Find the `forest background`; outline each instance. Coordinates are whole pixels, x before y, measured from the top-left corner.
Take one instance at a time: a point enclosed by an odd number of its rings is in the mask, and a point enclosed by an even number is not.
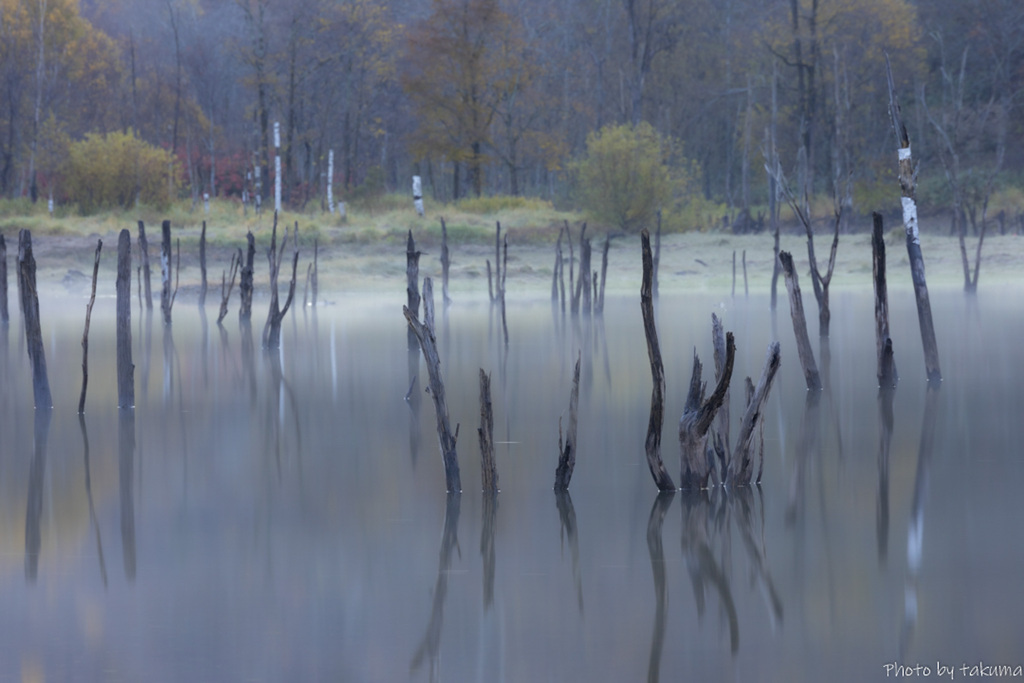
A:
[[[63,216],[94,213],[102,183],[115,188],[113,203],[123,208],[212,198],[273,200],[274,124],[279,122],[283,203],[295,212],[326,209],[329,152],[334,154],[333,198],[357,205],[391,192],[411,196],[411,175],[422,175],[426,198],[439,202],[518,195],[562,209],[578,209],[588,193],[580,185],[582,162],[598,134],[617,126],[654,131],[671,182],[662,209],[667,230],[707,229],[760,230],[779,196],[764,165],[782,168],[798,197],[807,197],[815,216],[829,223],[839,207],[847,220],[900,206],[885,73],[887,54],[920,170],[921,210],[948,212],[954,230],[998,217],[1002,231],[1024,225],[1024,150],[1012,141],[1024,139],[1024,2],[1009,0],[564,0],[85,0],[0,0],[0,214],[28,213],[52,197]],[[127,177],[117,159],[133,159]]]

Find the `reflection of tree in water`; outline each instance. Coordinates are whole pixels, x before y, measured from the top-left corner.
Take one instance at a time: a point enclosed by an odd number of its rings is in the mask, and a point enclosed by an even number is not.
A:
[[[879,479],[876,512],[876,534],[878,559],[880,564],[884,564],[887,558],[889,529],[889,478],[890,448],[894,423],[893,405],[894,397],[894,388],[890,386],[880,388],[878,398],[880,425],[878,464]]]
[[[96,537],[97,550],[102,580],[105,588],[107,584],[107,576],[100,531],[93,500],[91,484],[90,457],[90,447],[84,414],[79,413],[79,423],[83,439],[84,455],[85,485],[89,510],[90,522],[94,530]]]
[[[136,574],[136,537],[134,511],[133,480],[135,440],[135,414],[132,408],[119,409],[118,420],[118,435],[119,478],[121,519],[121,529],[125,574],[128,581],[134,581]]]
[[[924,523],[924,506],[927,493],[928,477],[934,445],[937,416],[937,404],[940,386],[939,382],[929,382],[926,394],[912,504],[908,523],[907,544],[907,573],[905,587],[904,616],[899,645],[901,659],[906,655],[915,630],[917,619],[917,589],[922,560]]]
[[[52,408],[35,409],[34,428],[34,444],[29,476],[29,486],[27,500],[25,538],[25,571],[27,580],[33,582],[37,579],[41,542],[41,521],[43,497],[43,482],[45,473],[49,428],[52,415]]]
[[[656,498],[650,513],[647,529],[647,541],[655,589],[656,604],[655,621],[650,652],[648,670],[648,683],[656,683],[660,678],[660,667],[665,631],[667,608],[666,576],[664,550],[662,538],[662,528],[665,517],[675,495],[675,491],[661,492]]]
[[[712,548],[712,539],[714,535],[714,518],[719,511],[709,498],[706,490],[683,492],[682,502],[683,528],[681,544],[695,599],[699,618],[703,619],[706,609],[706,589],[709,585],[718,595],[727,618],[730,637],[730,650],[734,655],[739,649],[739,631],[738,618],[728,578]]]
[[[423,638],[413,657],[411,664],[412,671],[417,671],[428,657],[430,662],[430,681],[439,680],[439,658],[444,608],[447,592],[449,572],[451,565],[453,551],[458,550],[461,557],[457,536],[461,497],[460,492],[449,492],[447,496],[444,526],[439,555],[439,568],[434,593],[431,615]]]
[[[494,597],[494,583],[496,567],[495,539],[494,538],[498,503],[497,492],[485,492],[483,496],[483,505],[481,539],[480,549],[484,568],[484,608],[485,612],[492,606]]]
[[[578,604],[580,613],[583,614],[583,597],[576,515],[571,497],[567,489],[555,490],[556,504],[560,520],[560,538],[563,543],[567,542],[569,546],[573,577],[577,593]]]

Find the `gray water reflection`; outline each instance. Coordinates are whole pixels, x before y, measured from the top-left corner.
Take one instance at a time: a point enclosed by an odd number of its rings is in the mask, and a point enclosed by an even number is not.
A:
[[[939,395],[928,398],[911,293],[891,292],[892,337],[899,342],[901,386],[887,401],[877,393],[871,295],[837,291],[834,295],[829,392],[809,396],[796,363],[791,330],[778,326],[784,361],[767,406],[763,487],[659,497],[643,460],[651,377],[637,297],[608,298],[603,319],[564,319],[548,300],[508,302],[509,347],[488,302],[461,301],[446,311],[439,342],[452,420],[465,427],[458,446],[464,482],[480,481],[475,440],[466,436],[479,419],[478,369],[494,374],[495,450],[503,489],[497,497],[477,496],[474,484],[454,501],[446,495],[431,406],[411,410],[411,377],[424,375],[419,356],[408,356],[400,298],[367,304],[347,300],[300,313],[282,328],[281,352],[265,355],[249,328],[228,317],[210,342],[198,309],[182,307],[167,338],[150,316],[139,315],[136,409],[131,417],[116,410],[113,299],[98,299],[91,327],[88,414],[78,421],[82,303],[40,302],[54,404],[47,428],[36,422],[25,344],[0,345],[0,680],[39,670],[45,680],[678,680],[877,680],[886,662],[1019,663],[1024,601],[1017,589],[1024,551],[1014,532],[1024,523],[1024,459],[1020,459],[1024,320],[1010,296],[980,296],[972,313],[958,291],[932,297],[945,377]],[[738,333],[735,377],[758,376],[772,328],[766,297],[731,302],[708,295],[659,298],[659,325],[667,376],[666,416],[681,414],[693,351],[711,358],[710,312]],[[578,458],[569,496],[550,497],[560,417],[568,404],[572,364],[578,352],[592,370],[580,393]],[[678,467],[672,422],[663,436],[668,467]],[[458,538],[479,539],[479,552],[460,552]],[[108,571],[105,560],[120,555],[124,571]],[[735,427],[742,401],[731,401]]]

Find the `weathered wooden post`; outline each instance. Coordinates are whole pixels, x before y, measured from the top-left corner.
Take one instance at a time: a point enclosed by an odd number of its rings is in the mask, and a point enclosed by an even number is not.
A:
[[[171,287],[171,224],[169,220],[163,220],[162,225],[161,262],[162,292],[161,301],[161,308],[165,324],[171,324],[172,292]]]
[[[208,285],[207,280],[206,255],[206,221],[204,220],[202,224],[199,247],[199,257],[201,273],[201,282],[198,303],[199,307],[204,307],[205,303]]]
[[[481,465],[482,487],[485,494],[498,492],[498,476],[495,462],[493,436],[493,414],[490,389],[490,378],[481,367],[479,374],[480,388],[481,420],[478,432],[481,451]]]
[[[132,360],[131,305],[130,289],[131,279],[131,244],[129,231],[125,229],[119,233],[116,287],[116,341],[118,408],[129,409],[135,406],[134,385],[134,365]]]
[[[772,386],[773,381],[781,362],[779,342],[773,342],[769,345],[761,376],[755,389],[749,377],[746,379],[747,391],[747,404],[741,421],[735,449],[730,460],[726,480],[729,485],[746,486],[753,482],[760,483],[763,466],[763,407]],[[758,437],[757,449],[759,464],[756,480],[754,476],[754,443],[755,433]]]
[[[791,314],[796,340],[798,354],[805,377],[807,389],[811,391],[819,391],[822,387],[820,376],[815,360],[807,331],[806,320],[802,303],[802,298],[797,275],[791,255],[788,251],[780,251],[779,260],[782,268],[789,297]]]
[[[441,218],[442,236],[442,240],[440,261],[442,266],[442,285],[443,305],[447,306],[451,303],[451,299],[449,295],[449,282],[450,254],[448,246],[446,225],[443,217]]]
[[[94,265],[92,279],[91,294],[87,308],[84,330],[81,344],[83,349],[83,358],[82,363],[83,379],[78,408],[79,415],[83,415],[85,403],[88,380],[88,337],[93,306],[95,301],[96,291],[96,286],[102,246],[102,240],[98,240],[94,260]]]
[[[731,392],[727,387],[723,400],[722,405],[716,414],[711,440],[714,451],[719,460],[722,478],[724,482],[730,451],[730,404]],[[721,381],[725,366],[727,356],[726,339],[724,328],[720,318],[713,312],[712,317],[712,337],[716,384]]]
[[[731,378],[735,354],[734,334],[726,332],[726,356],[724,368],[714,391],[705,401],[704,394],[707,385],[701,381],[702,365],[695,350],[690,385],[683,413],[679,421],[679,435],[682,465],[681,488],[695,490],[707,488],[712,468],[708,457],[707,436],[717,412],[722,406]]]
[[[642,261],[641,309],[653,383],[649,424],[645,441],[645,452],[649,468],[656,485],[660,491],[675,491],[675,486],[663,463],[660,450],[661,436],[664,418],[665,373],[656,329],[653,305],[653,290],[654,270],[648,230],[644,229],[641,233]]]
[[[0,234],[0,324],[7,324],[9,320],[8,296],[7,255],[6,243],[2,234]]]
[[[418,263],[421,252],[417,251],[411,230],[408,230],[406,254],[407,260],[407,308],[418,318],[421,299],[419,289]],[[411,326],[407,336],[408,347],[411,352],[417,350],[418,339]]]
[[[151,271],[149,262],[148,245],[144,223],[141,219],[138,223],[138,240],[145,293],[145,297],[147,310],[152,310]]]
[[[559,457],[555,475],[554,490],[559,491],[567,490],[573,473],[576,458],[579,386],[580,374],[581,354],[579,354],[575,365],[572,386],[570,397],[568,426],[563,440],[561,417],[559,421]]]
[[[268,315],[263,334],[263,346],[267,349],[278,349],[280,345],[280,328],[282,320],[287,313],[294,298],[296,283],[297,265],[299,254],[297,235],[298,226],[296,221],[293,238],[294,246],[292,263],[293,267],[288,293],[284,305],[280,306],[278,287],[279,270],[288,238],[288,229],[286,228],[279,251],[277,250],[276,241],[277,214],[275,212],[271,243],[267,253],[269,263],[271,300]]]
[[[31,233],[28,229],[19,231],[18,276],[22,312],[24,320],[28,355],[32,366],[34,401],[37,410],[52,408],[52,398],[48,381],[47,369],[41,331],[41,326],[36,285],[36,265],[32,250]]]
[[[440,361],[437,350],[435,334],[433,328],[420,322],[413,311],[407,306],[403,306],[403,313],[411,330],[418,342],[428,369],[430,394],[434,403],[439,441],[445,470],[446,488],[450,494],[460,492],[461,487],[456,448],[458,426],[452,434],[445,397],[445,391],[440,372]]]
[[[924,263],[920,243],[916,198],[917,170],[914,166],[909,137],[906,127],[902,122],[900,106],[896,94],[890,65],[887,56],[886,61],[890,103],[891,124],[899,145],[898,152],[898,171],[901,194],[902,211],[908,252],[922,338],[928,381],[941,381],[937,345],[926,280]]]
[[[610,235],[606,235],[602,253],[601,276],[600,292],[595,305],[595,313],[599,315],[603,314],[608,265],[608,257],[610,245]]]
[[[582,292],[582,311],[584,316],[590,316],[592,311],[591,270],[591,240],[584,237],[586,225],[581,233],[580,246],[581,253],[580,262],[580,277],[577,283],[578,287],[576,295],[578,301]]]
[[[888,304],[887,293],[885,245],[883,235],[883,217],[879,212],[873,212],[872,250],[873,254],[873,279],[875,299],[875,313],[877,368],[877,376],[880,387],[895,387],[898,381],[898,376],[894,360],[892,340],[889,335]]]
[[[242,322],[251,320],[251,309],[254,287],[254,271],[255,241],[254,236],[251,231],[247,231],[247,248],[245,262],[240,271],[240,303],[239,318]]]

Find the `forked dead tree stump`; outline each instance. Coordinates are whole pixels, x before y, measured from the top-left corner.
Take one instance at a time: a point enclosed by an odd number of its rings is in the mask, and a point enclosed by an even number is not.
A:
[[[731,378],[735,354],[735,345],[732,332],[727,332],[726,337],[726,357],[724,369],[712,395],[705,400],[706,383],[702,382],[702,365],[695,351],[690,385],[684,410],[679,422],[679,436],[681,451],[681,485],[682,489],[697,490],[707,488],[712,466],[707,444],[708,433],[718,410],[722,406]]]

